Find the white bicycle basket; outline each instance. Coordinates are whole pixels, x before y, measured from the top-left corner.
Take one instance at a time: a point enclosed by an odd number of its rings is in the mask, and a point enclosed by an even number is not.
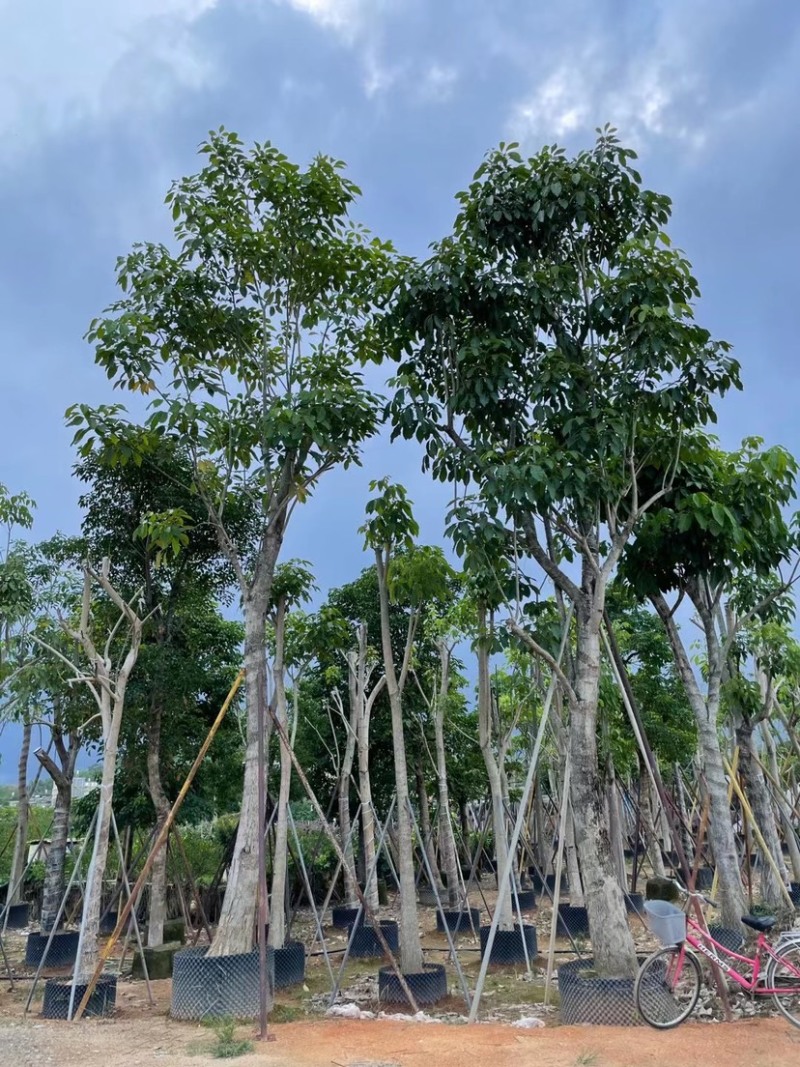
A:
[[[664,945],[677,945],[686,939],[686,916],[684,912],[670,903],[658,900],[645,901],[644,907],[647,914],[647,919],[650,930]]]

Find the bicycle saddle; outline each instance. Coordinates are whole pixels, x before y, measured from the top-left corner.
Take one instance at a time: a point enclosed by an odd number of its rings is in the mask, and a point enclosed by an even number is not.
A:
[[[746,926],[756,931],[766,933],[776,924],[777,920],[775,916],[763,916],[746,915],[741,917],[741,922]]]

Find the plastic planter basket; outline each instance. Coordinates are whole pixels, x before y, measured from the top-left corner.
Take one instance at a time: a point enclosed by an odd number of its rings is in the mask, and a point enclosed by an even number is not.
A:
[[[376,934],[374,926],[368,925],[360,925],[353,931],[350,952],[351,957],[360,959],[383,958],[384,950]],[[392,920],[381,920],[379,924],[382,934],[392,953],[398,952],[399,942],[398,922]]]
[[[72,966],[76,960],[79,938],[79,932],[61,931],[54,934],[44,963],[45,967],[56,968]],[[37,968],[42,961],[49,938],[48,934],[32,932],[28,936],[26,947],[25,960],[26,965]]]
[[[274,950],[274,985],[276,989],[286,988],[303,982],[305,975],[305,947],[301,941],[289,941],[283,947]]]
[[[49,979],[45,984],[42,1014],[43,1018],[67,1020],[68,1016],[71,991],[71,979]],[[117,975],[103,974],[99,978],[85,1009],[84,1016],[106,1016],[113,1013],[116,1002]],[[80,1003],[87,988],[87,983],[76,985],[73,1007],[73,1014]]]
[[[259,1010],[259,950],[243,954],[215,957],[206,956],[209,949],[205,946],[185,949],[174,956],[173,967],[172,997],[170,1013],[173,1018],[185,1020],[198,1020],[227,1017],[248,1019],[257,1017]],[[275,973],[274,950],[267,948],[268,983],[268,1006],[271,1005]]]
[[[558,987],[560,999],[562,1022],[569,1025],[585,1024],[629,1026],[638,1024],[639,1020],[633,997],[634,978],[605,978],[593,974],[594,959],[571,960],[558,968]]]
[[[666,901],[653,900],[645,902],[644,907],[646,913],[648,925],[653,934],[665,945],[671,945],[678,944],[685,940],[686,932],[686,917],[683,911]]]
[[[22,929],[28,926],[30,905],[27,903],[9,905],[5,912],[0,912],[0,932],[4,928],[11,930]]]
[[[346,929],[357,922],[362,923],[364,918],[363,913],[358,907],[342,906],[337,906],[332,909],[331,918],[331,924],[334,928],[341,929]]]
[[[447,997],[448,993],[446,970],[442,964],[425,964],[423,972],[404,974],[405,981],[419,1006],[432,1005]],[[408,1001],[393,968],[389,966],[380,967],[378,974],[379,990],[379,998],[382,1003],[408,1005]]]
[[[517,965],[526,963],[526,952],[529,961],[535,958],[538,953],[536,930],[534,926],[528,924],[524,924],[509,931],[497,929],[491,952],[490,963],[497,965]],[[491,927],[484,926],[480,928],[481,956],[485,955],[486,948]]]
[[[460,910],[444,910],[444,922],[441,913],[437,911],[437,931],[444,932],[445,928],[454,933],[470,933],[478,931],[480,922],[480,909],[475,908]]]
[[[559,905],[558,914],[558,923],[557,932],[559,936],[582,937],[588,937],[590,933],[587,909],[585,907],[566,905]]]

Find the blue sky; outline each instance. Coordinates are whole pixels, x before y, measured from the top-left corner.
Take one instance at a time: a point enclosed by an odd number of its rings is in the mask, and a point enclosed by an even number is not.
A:
[[[69,403],[106,401],[110,394],[82,336],[89,322],[113,297],[114,259],[138,239],[169,239],[163,196],[172,178],[196,169],[196,146],[210,128],[224,124],[248,140],[271,140],[299,162],[322,150],[344,160],[364,193],[358,218],[404,252],[423,254],[429,242],[447,232],[454,214],[453,194],[467,183],[485,151],[501,140],[518,140],[531,151],[556,140],[574,150],[591,142],[594,128],[609,120],[638,152],[646,183],[674,198],[673,236],[693,262],[704,294],[699,317],[715,334],[732,342],[743,367],[745,391],[720,405],[720,434],[727,445],[753,433],[800,453],[796,312],[800,221],[791,204],[800,164],[796,114],[800,96],[800,8],[794,0],[704,0],[565,0],[547,4],[530,0],[96,0],[33,5],[0,0],[0,447],[0,480],[14,490],[27,489],[38,502],[36,536],[76,529],[79,521],[70,437],[62,418]],[[323,587],[352,577],[364,561],[357,535],[370,478],[389,473],[408,484],[427,540],[442,536],[442,493],[420,476],[415,450],[381,441],[369,446],[363,471],[331,476],[296,520],[286,553],[313,561]],[[7,757],[0,766],[0,781],[13,770]]]

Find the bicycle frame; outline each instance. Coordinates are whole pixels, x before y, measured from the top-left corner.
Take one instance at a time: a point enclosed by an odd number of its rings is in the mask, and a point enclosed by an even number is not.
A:
[[[760,996],[769,996],[779,993],[785,994],[787,990],[785,986],[779,989],[758,985],[759,978],[763,970],[762,959],[765,955],[783,963],[797,977],[797,992],[800,996],[800,969],[776,951],[763,933],[759,933],[754,957],[743,955],[725,947],[699,926],[697,922],[687,916],[687,928],[686,939],[680,946],[674,967],[675,972],[671,979],[675,982],[682,972],[687,945],[707,958],[738,984],[745,992]],[[742,974],[729,960],[745,965],[752,971],[749,978]]]

